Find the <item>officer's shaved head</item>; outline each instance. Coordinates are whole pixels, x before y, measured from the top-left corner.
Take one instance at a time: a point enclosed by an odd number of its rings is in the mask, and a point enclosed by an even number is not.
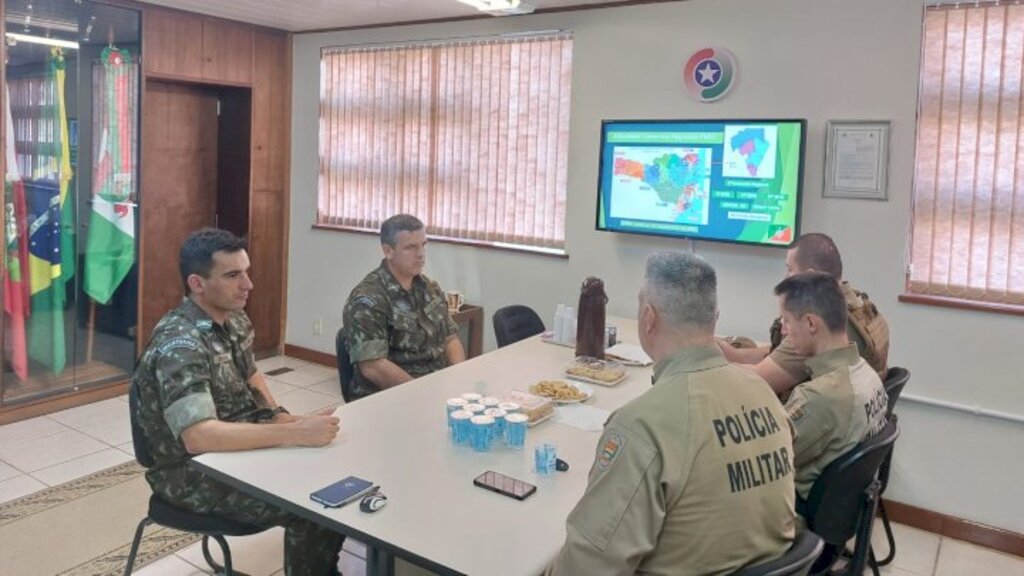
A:
[[[717,280],[715,270],[701,257],[687,253],[671,252],[659,252],[647,258],[643,291],[643,296],[672,327],[682,330],[702,329],[713,330],[717,315]]]
[[[840,281],[843,276],[843,265],[840,253],[834,242],[828,235],[821,233],[809,233],[802,235],[792,244],[791,248],[795,262],[801,272],[812,270],[828,274]]]
[[[391,217],[384,221],[381,227],[380,237],[382,245],[387,245],[392,247],[396,247],[398,240],[398,235],[402,232],[414,232],[424,228],[423,222],[413,215],[407,214],[399,214]]]
[[[210,228],[204,228],[190,234],[182,245],[179,256],[179,268],[181,277],[187,295],[190,291],[187,280],[190,275],[195,274],[207,280],[214,265],[213,256],[216,252],[234,253],[248,248],[244,240],[225,230]]]
[[[774,289],[775,294],[782,297],[782,308],[798,318],[802,318],[808,314],[814,314],[822,318],[829,331],[833,333],[845,332],[848,312],[845,298],[836,278],[823,272],[812,271],[793,275],[780,282]]]

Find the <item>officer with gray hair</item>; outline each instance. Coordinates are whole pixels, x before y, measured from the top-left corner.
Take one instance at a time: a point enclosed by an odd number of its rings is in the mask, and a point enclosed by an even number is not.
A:
[[[649,256],[638,300],[638,330],[641,347],[655,362],[653,388],[615,411],[609,418],[597,447],[584,495],[568,517],[566,542],[546,574],[602,576],[648,573],[681,575],[730,573],[745,566],[758,564],[782,556],[793,539],[795,528],[792,440],[782,405],[766,383],[750,371],[729,364],[714,341],[714,330],[717,317],[717,281],[714,269],[700,257],[686,253],[664,252]]]

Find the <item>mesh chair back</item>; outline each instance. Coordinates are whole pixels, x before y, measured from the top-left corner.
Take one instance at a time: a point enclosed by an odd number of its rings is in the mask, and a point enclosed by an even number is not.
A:
[[[336,356],[341,390],[343,398],[346,403],[350,402],[355,399],[352,390],[352,382],[354,378],[354,368],[351,362],[347,349],[345,328],[341,326],[336,335]]]
[[[861,443],[829,464],[815,482],[807,500],[807,516],[809,528],[831,544],[842,544],[855,535],[867,488],[875,481],[882,463],[891,450],[899,431],[895,422],[890,421],[879,433]]]
[[[805,529],[798,532],[791,547],[779,558],[762,564],[742,569],[732,575],[735,576],[801,576],[807,574],[814,562],[821,553],[824,547],[824,542],[817,534]]]
[[[148,440],[144,430],[138,420],[138,414],[140,407],[140,400],[138,387],[138,383],[133,379],[130,384],[129,393],[129,403],[130,421],[135,458],[139,464],[146,468],[151,467],[155,461],[150,451]]]
[[[503,347],[544,332],[544,323],[534,310],[526,306],[520,305],[510,305],[497,310],[494,314],[492,319],[498,348]]]
[[[911,375],[909,371],[905,368],[899,367],[892,367],[888,369],[883,385],[888,397],[887,418],[891,418],[893,409],[904,387],[907,383]]]

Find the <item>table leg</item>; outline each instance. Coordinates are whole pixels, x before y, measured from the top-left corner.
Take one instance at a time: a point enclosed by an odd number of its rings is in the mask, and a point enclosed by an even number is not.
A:
[[[367,576],[393,576],[395,573],[395,557],[389,552],[380,547],[367,546]]]

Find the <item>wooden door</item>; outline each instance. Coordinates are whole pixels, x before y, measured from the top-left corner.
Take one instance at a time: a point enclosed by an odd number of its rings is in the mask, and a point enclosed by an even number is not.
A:
[[[178,268],[178,251],[187,234],[202,227],[214,225],[217,202],[218,142],[217,96],[215,91],[199,86],[161,82],[149,79],[145,84],[142,130],[142,186],[140,195],[141,225],[140,254],[140,332],[138,340],[140,350],[145,346],[155,325],[166,312],[179,304],[184,292]]]

